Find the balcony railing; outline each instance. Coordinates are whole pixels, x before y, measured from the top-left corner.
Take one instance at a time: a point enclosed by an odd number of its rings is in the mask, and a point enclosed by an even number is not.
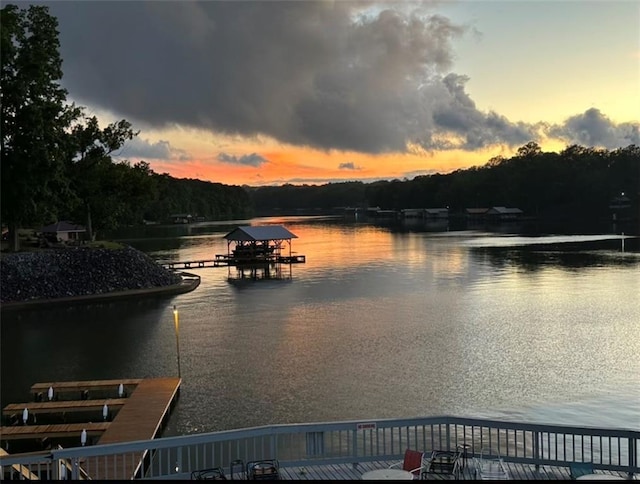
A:
[[[631,476],[638,472],[640,431],[632,430],[550,425],[445,416],[436,417],[276,425],[163,438],[153,440],[52,450],[45,452],[0,457],[4,479],[24,479],[28,471],[42,478],[57,479],[69,471],[75,479],[81,479],[83,474],[100,479],[128,479],[189,478],[191,471],[221,466],[227,468],[234,460],[251,461],[277,458],[281,467],[308,465],[339,464],[381,460],[401,459],[406,448],[428,451],[460,449],[464,445],[468,456],[498,454],[506,461],[541,466],[565,466],[577,462],[591,462],[595,469],[624,472]]]

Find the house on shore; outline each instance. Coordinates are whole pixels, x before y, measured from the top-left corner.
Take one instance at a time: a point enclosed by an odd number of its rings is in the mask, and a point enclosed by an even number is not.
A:
[[[171,223],[176,224],[188,224],[192,222],[194,217],[190,214],[184,213],[180,213],[178,214],[171,214],[169,218]]]
[[[521,220],[523,213],[521,209],[513,207],[495,206],[490,208],[467,208],[465,211],[465,217],[468,223],[495,223],[516,221]]]
[[[516,221],[522,219],[523,212],[520,208],[510,207],[497,206],[493,207],[486,212],[486,218],[491,222],[499,222]]]
[[[428,208],[424,210],[424,215],[427,220],[448,220],[449,216],[449,208]]]
[[[69,221],[60,221],[53,224],[42,227],[39,231],[46,237],[60,242],[75,241],[82,240],[86,232],[86,228],[81,225],[75,224]]]

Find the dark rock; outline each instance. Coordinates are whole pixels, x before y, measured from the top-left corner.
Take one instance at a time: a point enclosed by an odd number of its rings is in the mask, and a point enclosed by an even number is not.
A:
[[[76,247],[32,252],[3,254],[0,263],[0,302],[21,302],[38,299],[51,299],[63,297],[97,294],[134,289],[143,289],[173,285],[182,281],[180,276],[160,266],[144,253],[130,247],[115,249]]]

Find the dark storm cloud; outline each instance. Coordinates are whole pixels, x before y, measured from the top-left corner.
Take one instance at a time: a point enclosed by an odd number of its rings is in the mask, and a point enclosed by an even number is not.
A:
[[[244,166],[250,166],[257,167],[269,161],[255,153],[238,157],[224,153],[220,153],[217,157],[217,161],[218,160],[225,163]]]
[[[640,145],[640,123],[623,123],[617,124],[613,122],[596,108],[591,108],[583,113],[570,117],[561,125],[554,125],[549,131],[552,136],[565,140],[569,143],[593,147],[600,147],[611,149],[632,144]]]
[[[471,149],[494,143],[516,145],[532,139],[535,128],[521,123],[513,123],[498,114],[480,112],[464,90],[465,77],[448,73],[452,65],[452,39],[464,34],[466,28],[432,12],[432,3],[322,1],[286,2],[256,1],[155,2],[129,1],[53,2],[48,5],[59,20],[65,86],[78,101],[113,111],[141,127],[188,126],[231,134],[249,135],[264,134],[290,144],[373,153],[407,149],[407,143],[429,149],[461,147]]]

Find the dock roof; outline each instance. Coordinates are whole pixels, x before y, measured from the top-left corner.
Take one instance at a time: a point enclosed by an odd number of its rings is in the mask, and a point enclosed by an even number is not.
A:
[[[281,240],[286,240],[298,237],[283,226],[269,225],[264,226],[240,226],[224,236],[225,239],[233,241],[258,241]]]

